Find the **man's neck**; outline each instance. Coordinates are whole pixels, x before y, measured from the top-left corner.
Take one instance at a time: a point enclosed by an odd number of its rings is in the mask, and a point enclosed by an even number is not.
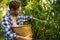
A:
[[[18,17],[16,15],[12,14],[10,15],[13,17]]]
[[[13,19],[16,20],[17,16],[13,15],[11,15],[12,21]]]

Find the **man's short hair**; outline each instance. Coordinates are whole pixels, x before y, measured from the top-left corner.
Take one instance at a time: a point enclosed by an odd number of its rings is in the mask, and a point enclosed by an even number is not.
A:
[[[11,1],[9,4],[9,9],[13,8],[14,10],[18,9],[21,5],[20,2],[16,1]]]

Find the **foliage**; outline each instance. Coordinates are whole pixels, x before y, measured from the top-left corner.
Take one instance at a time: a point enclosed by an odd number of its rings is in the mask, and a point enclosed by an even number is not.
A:
[[[26,5],[25,6],[21,6],[25,8],[23,11],[24,14],[33,16],[33,17],[40,19],[40,21],[32,20],[31,24],[33,25],[33,27],[35,27],[35,29],[33,30],[33,34],[35,34],[33,35],[34,40],[40,40],[41,39],[41,40],[59,40],[60,37],[60,31],[59,31],[60,30],[60,21],[59,20],[60,20],[60,16],[59,16],[60,14],[59,13],[60,12],[59,9],[60,7],[59,7],[60,4],[59,3],[60,1],[59,0],[30,0],[28,1],[26,0],[25,2],[26,2]],[[47,22],[43,22],[43,20],[46,20]],[[27,2],[26,1],[27,1]],[[22,3],[23,3],[23,2]]]
[[[39,21],[36,20],[31,20],[31,23],[34,28],[33,30],[33,40],[59,40],[60,39],[60,1],[59,0],[18,0],[21,1],[21,4],[22,4],[22,13],[26,15],[32,16],[39,19]],[[8,8],[8,3],[10,2],[5,0],[5,1],[4,0],[3,1],[1,1],[1,3],[3,5],[5,4],[6,6],[3,6],[5,8],[5,7]],[[44,22],[44,20],[48,22]],[[3,2],[6,2],[6,3]],[[3,4],[2,3],[3,3]],[[6,4],[7,4],[7,5]],[[1,18],[0,18],[1,19]],[[0,24],[1,24],[1,23]]]

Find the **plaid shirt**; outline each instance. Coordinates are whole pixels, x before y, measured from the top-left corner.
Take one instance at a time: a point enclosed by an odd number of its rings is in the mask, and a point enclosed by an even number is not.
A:
[[[11,30],[10,26],[13,25],[11,17],[9,11],[7,14],[3,16],[2,21],[2,25],[3,27],[2,28],[4,32],[5,36],[5,40],[15,40],[13,39],[17,36],[19,36]],[[23,22],[28,20],[32,19],[32,16],[25,16],[21,14],[17,16],[16,23],[18,25],[23,25]]]

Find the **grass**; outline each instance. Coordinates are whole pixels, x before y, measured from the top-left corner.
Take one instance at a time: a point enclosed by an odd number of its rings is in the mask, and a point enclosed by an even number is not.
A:
[[[0,37],[0,40],[4,40],[4,38],[2,37]]]

